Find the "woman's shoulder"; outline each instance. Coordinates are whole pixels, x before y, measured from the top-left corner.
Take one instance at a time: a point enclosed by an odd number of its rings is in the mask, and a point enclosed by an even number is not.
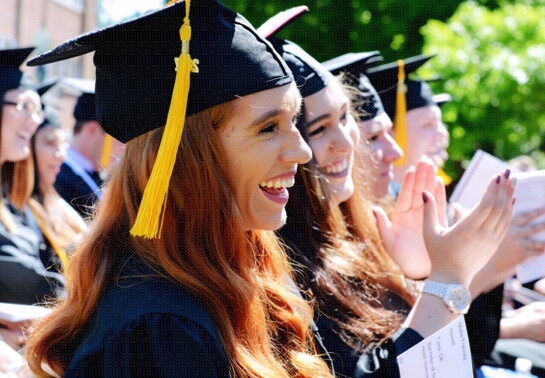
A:
[[[110,285],[103,296],[87,329],[84,337],[72,361],[69,371],[79,375],[90,374],[94,376],[168,376],[172,375],[193,376],[228,376],[229,368],[225,352],[212,315],[200,301],[188,291],[175,283],[162,279],[153,279],[125,279]],[[113,355],[123,356],[117,361]]]

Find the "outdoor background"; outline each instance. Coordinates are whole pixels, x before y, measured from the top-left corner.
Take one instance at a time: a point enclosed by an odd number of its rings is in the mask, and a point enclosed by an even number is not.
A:
[[[445,170],[456,179],[475,151],[480,148],[504,160],[525,154],[535,159],[539,168],[545,169],[545,0],[326,0],[223,0],[225,4],[246,16],[256,27],[278,12],[297,5],[307,5],[311,11],[281,32],[280,36],[293,40],[321,61],[349,52],[379,50],[387,62],[423,53],[437,55],[416,73],[423,79],[443,78],[430,84],[436,93],[449,92],[454,100],[443,107],[443,117],[451,134],[450,157]],[[36,53],[42,52],[75,35],[128,18],[165,3],[161,0],[0,0],[0,37],[21,45],[31,43],[38,46]],[[94,72],[90,54],[80,60],[75,59],[37,70],[36,76],[43,79],[61,74],[92,78]],[[75,17],[71,29],[67,10],[72,10],[71,16]]]

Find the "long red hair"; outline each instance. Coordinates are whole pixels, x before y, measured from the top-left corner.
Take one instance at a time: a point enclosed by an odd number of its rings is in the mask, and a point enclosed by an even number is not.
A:
[[[135,219],[139,204],[153,165],[162,134],[161,128],[127,142],[125,153],[113,174],[99,206],[93,226],[71,259],[66,300],[59,302],[54,312],[36,326],[27,346],[26,355],[31,369],[39,375],[48,375],[42,363],[61,376],[66,369],[81,339],[82,334],[106,287],[117,276],[121,262],[133,251],[150,266],[170,280],[180,284],[201,300],[214,316],[235,376],[264,377],[313,377],[330,376],[329,369],[323,360],[315,355],[309,326],[312,312],[308,304],[289,291],[286,279],[289,275],[289,264],[273,233],[268,231],[245,231],[227,177],[228,168],[215,130],[224,116],[232,112],[232,103],[226,103],[188,117],[169,190],[161,239],[146,240],[129,236],[129,230]]]

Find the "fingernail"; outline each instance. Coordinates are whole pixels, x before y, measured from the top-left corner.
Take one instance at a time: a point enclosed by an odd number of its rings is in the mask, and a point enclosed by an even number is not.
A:
[[[517,177],[513,177],[511,180],[511,184],[512,188],[516,188],[518,181]]]
[[[514,205],[516,201],[516,197],[513,197],[512,201],[512,205]]]
[[[428,197],[427,193],[426,192],[422,192],[422,198],[424,203],[427,203],[429,198]]]
[[[495,182],[498,184],[500,183],[501,177],[500,175],[497,175]]]
[[[507,169],[504,174],[505,178],[508,179],[510,175],[511,171],[510,173],[510,169]]]

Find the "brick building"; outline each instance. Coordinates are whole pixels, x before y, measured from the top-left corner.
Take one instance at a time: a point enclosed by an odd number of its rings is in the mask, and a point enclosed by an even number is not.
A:
[[[21,47],[33,45],[37,47],[32,55],[38,54],[56,46],[66,40],[88,31],[96,29],[97,25],[97,0],[0,0],[0,48],[8,48]],[[73,77],[94,78],[94,68],[92,60],[92,53],[85,56],[71,59],[37,68],[23,67],[24,70],[33,76],[40,82],[62,77]],[[58,86],[46,97],[44,102],[52,104],[59,108],[64,126],[69,130],[73,125],[73,120],[71,114],[75,100],[73,92],[63,90],[62,86]]]

